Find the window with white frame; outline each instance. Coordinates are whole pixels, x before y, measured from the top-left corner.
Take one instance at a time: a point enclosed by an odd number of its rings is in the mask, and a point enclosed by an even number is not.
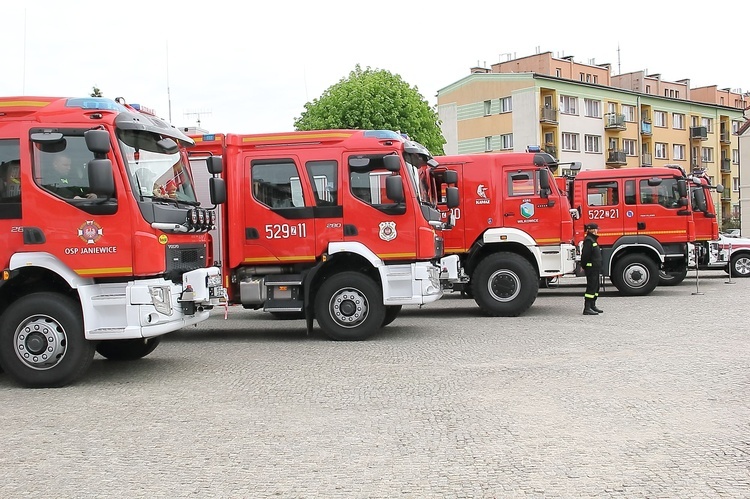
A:
[[[739,150],[737,149],[733,149],[732,152],[732,163],[737,164],[739,163]]]
[[[585,141],[585,152],[592,153],[601,153],[601,136],[593,135],[584,135]]]
[[[664,143],[657,142],[654,149],[655,151],[655,158],[660,159],[668,159],[667,156],[667,145],[668,144]]]
[[[513,134],[511,133],[509,134],[504,134],[500,135],[500,149],[503,150],[512,150],[513,148]]]
[[[741,125],[741,123],[737,121],[732,121],[732,131],[735,135],[738,132],[739,128]]]
[[[733,177],[732,180],[732,190],[736,192],[739,191],[739,177]]]
[[[628,156],[636,156],[636,140],[630,139],[623,139],[623,143],[622,141],[624,153]]]
[[[676,160],[685,160],[685,145],[679,144],[673,144],[673,159]]]
[[[499,101],[500,113],[504,113],[511,112],[512,110],[512,99],[509,95],[508,97],[500,98]]]
[[[491,113],[491,100],[487,100],[485,101],[484,102],[484,114],[485,116],[489,116]]]
[[[562,138],[562,142],[561,149],[567,151],[580,151],[579,144],[579,134],[573,133],[569,133],[563,132],[561,138]]]
[[[653,119],[654,126],[659,127],[666,127],[667,125],[667,119],[666,112],[662,111],[654,111],[653,113],[654,121]]]
[[[577,106],[577,97],[572,96],[560,95],[560,113],[564,114],[578,115]]]
[[[701,126],[705,126],[708,133],[713,133],[713,119],[703,117],[705,118],[701,118]]]
[[[585,111],[585,116],[598,118],[601,117],[601,103],[599,100],[589,99],[584,99]]]
[[[673,113],[673,123],[672,128],[675,129],[679,129],[681,130],[685,128],[684,123],[685,125],[685,115],[680,113]]]
[[[701,154],[702,162],[705,163],[710,163],[714,162],[714,153],[713,148],[709,147],[702,147],[701,150]]]
[[[627,122],[635,122],[635,106],[629,105],[623,105],[621,106],[623,117],[624,115],[624,120]]]
[[[485,152],[489,152],[492,151],[492,137],[490,136],[486,136],[485,139]]]

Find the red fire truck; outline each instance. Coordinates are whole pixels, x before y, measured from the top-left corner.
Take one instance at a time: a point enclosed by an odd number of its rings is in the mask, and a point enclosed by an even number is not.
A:
[[[461,206],[452,209],[456,226],[444,233],[446,257],[442,261],[445,270],[442,275],[445,286],[473,297],[483,312],[493,316],[516,316],[527,310],[534,302],[538,293],[539,283],[575,271],[575,248],[572,243],[573,235],[573,221],[568,200],[553,180],[552,168],[558,167],[553,157],[545,153],[498,153],[436,157],[438,168],[457,172]]]
[[[665,278],[663,284],[677,284],[683,280],[689,267],[695,264],[694,242],[696,237],[695,221],[688,197],[688,179],[682,170],[676,167],[655,167],[635,169],[580,171],[568,181],[568,193],[572,206],[580,215],[574,222],[574,233],[576,244],[581,244],[585,236],[584,226],[592,221],[599,225],[599,244],[603,251],[603,272],[621,293],[627,295],[648,295],[660,282],[660,275]]]
[[[442,297],[437,261],[443,256],[443,238],[435,231],[443,228],[431,174],[436,164],[426,149],[394,132],[375,130],[328,130],[252,135],[222,134],[195,136],[196,146],[189,153],[193,165],[223,162],[228,201],[220,213],[220,225],[215,237],[230,303],[267,311],[279,317],[306,318],[309,331],[315,318],[326,336],[336,340],[363,340],[393,320],[404,305],[423,305]],[[458,188],[450,186],[447,190],[451,206],[457,205]]]
[[[20,384],[33,387],[57,387],[78,379],[91,364],[95,351],[106,358],[124,360],[141,358],[154,350],[163,334],[208,319],[209,309],[220,303],[224,295],[219,268],[209,266],[208,232],[215,218],[213,212],[199,207],[184,146],[194,142],[175,128],[124,103],[102,98],[0,97],[0,230],[2,234],[0,296],[0,367]],[[214,180],[212,191],[217,202],[226,194],[222,181]]]

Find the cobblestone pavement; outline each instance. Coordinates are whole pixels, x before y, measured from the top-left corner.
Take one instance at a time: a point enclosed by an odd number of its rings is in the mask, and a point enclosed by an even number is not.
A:
[[[474,302],[452,294],[422,309],[406,308],[395,322],[369,341],[354,343],[327,341],[317,328],[307,337],[303,321],[279,321],[264,313],[231,307],[226,321],[219,309],[207,323],[168,335],[152,355],[134,363],[117,363],[98,358],[85,378],[73,386],[52,390],[21,390],[0,374],[0,497],[150,497],[750,497],[750,279],[728,280],[723,272],[703,272],[697,285],[693,274],[680,286],[658,288],[650,297],[620,297],[610,285],[598,304],[606,313],[595,317],[582,316],[583,279],[564,279],[556,289],[543,289],[533,307],[521,318],[483,318]]]

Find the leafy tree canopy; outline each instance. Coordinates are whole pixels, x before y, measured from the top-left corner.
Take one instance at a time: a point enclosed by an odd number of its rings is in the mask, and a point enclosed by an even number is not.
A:
[[[363,69],[357,64],[354,70],[350,72],[348,78],[344,78],[324,91],[321,97],[305,104],[304,109],[300,117],[295,120],[294,125],[297,130],[354,129],[381,129],[397,131],[408,134],[409,138],[423,144],[434,155],[442,154],[445,141],[438,124],[438,115],[418,91],[417,87],[411,87],[398,76],[384,70]]]

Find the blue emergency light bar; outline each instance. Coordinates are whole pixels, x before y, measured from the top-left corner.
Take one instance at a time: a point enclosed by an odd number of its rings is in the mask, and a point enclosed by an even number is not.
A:
[[[125,107],[110,99],[98,97],[87,97],[83,98],[71,98],[66,100],[66,107],[85,109],[97,110],[126,111]]]

